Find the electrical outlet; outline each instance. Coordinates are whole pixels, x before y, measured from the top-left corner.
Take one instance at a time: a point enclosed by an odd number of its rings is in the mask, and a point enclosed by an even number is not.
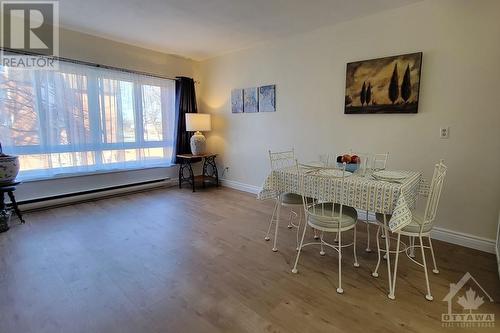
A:
[[[449,127],[441,127],[440,130],[440,138],[443,139],[448,139],[449,137],[449,131],[450,131]]]
[[[229,171],[229,167],[224,167],[222,171],[222,173],[221,178],[225,178],[224,177],[227,171],[228,173]]]

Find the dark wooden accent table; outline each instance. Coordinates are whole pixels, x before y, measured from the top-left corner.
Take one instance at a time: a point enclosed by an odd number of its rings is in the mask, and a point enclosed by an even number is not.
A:
[[[5,194],[7,194],[10,199],[12,206],[13,209],[15,213],[18,217],[21,223],[25,223],[24,219],[23,219],[21,211],[20,211],[18,206],[13,192],[16,190],[16,186],[20,184],[20,182],[13,182],[9,183],[6,183],[0,184],[0,211],[2,211],[6,209],[5,198]]]
[[[197,155],[187,154],[178,154],[177,157],[181,162],[179,169],[179,188],[181,188],[183,183],[187,183],[191,184],[193,192],[195,192],[195,184],[197,181],[201,182],[203,188],[205,187],[205,183],[214,183],[218,188],[219,184],[218,172],[215,159],[217,154],[208,154]],[[201,161],[199,160],[203,160],[203,168],[202,175],[195,176],[192,168],[192,164]],[[184,175],[187,170],[188,175]]]

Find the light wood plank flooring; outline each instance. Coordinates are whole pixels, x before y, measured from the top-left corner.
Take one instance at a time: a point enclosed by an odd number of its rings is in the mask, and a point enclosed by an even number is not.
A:
[[[441,301],[448,291],[449,284],[457,282],[467,270],[475,277],[498,303],[482,305],[481,312],[494,312],[499,319],[500,287],[494,255],[435,241],[435,246],[440,274],[430,276],[435,301],[429,302],[424,299],[424,275],[418,266],[401,256],[395,301],[388,300],[385,265],[380,271],[380,276],[377,280],[370,275],[377,253],[364,253],[365,225],[360,223],[358,254],[361,267],[352,267],[352,249],[345,250],[343,277],[344,295],[337,294],[337,254],[331,250],[322,258],[317,248],[306,248],[300,261],[299,274],[291,274],[291,267],[295,254],[294,233],[281,223],[278,253],[271,252],[272,244],[263,240],[273,206],[271,202],[260,202],[252,195],[225,188],[201,190],[195,193],[187,189],[169,188],[25,214],[27,225],[14,227],[0,236],[0,332],[256,332],[451,332],[455,329],[441,327],[441,314],[447,311],[446,303]],[[464,333],[478,330],[463,329]]]

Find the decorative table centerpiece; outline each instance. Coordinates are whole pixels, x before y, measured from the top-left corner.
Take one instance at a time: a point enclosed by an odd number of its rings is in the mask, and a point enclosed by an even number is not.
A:
[[[2,146],[0,142],[0,184],[7,184],[13,182],[17,176],[20,168],[19,161],[17,156],[8,155],[3,153]]]
[[[8,155],[3,153],[2,147],[0,142],[0,185],[8,185],[14,182],[18,174],[20,168],[19,161],[17,156]],[[11,216],[11,211],[6,209],[4,204],[0,212],[0,232],[3,232],[9,230],[9,224]],[[3,192],[1,195],[3,196]]]
[[[359,168],[361,161],[362,160],[358,157],[360,156],[354,155],[345,154],[343,155],[337,156],[337,166],[341,168],[343,167],[343,163],[346,163],[346,171],[353,172],[354,172]]]

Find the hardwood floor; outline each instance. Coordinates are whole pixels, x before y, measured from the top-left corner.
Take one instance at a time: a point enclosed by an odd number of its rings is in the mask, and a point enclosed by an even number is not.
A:
[[[193,193],[188,189],[169,188],[25,214],[26,225],[16,226],[0,236],[0,332],[294,332],[453,332],[453,328],[441,328],[441,314],[447,312],[447,304],[441,300],[448,292],[450,283],[456,283],[468,270],[497,302],[481,305],[481,313],[493,313],[500,318],[500,287],[494,255],[434,241],[440,274],[430,276],[434,302],[424,299],[424,272],[402,255],[400,260],[395,301],[388,300],[385,261],[377,280],[369,274],[376,262],[376,253],[364,253],[365,227],[361,223],[358,232],[358,254],[361,267],[352,267],[352,248],[344,252],[343,281],[344,295],[337,294],[337,255],[330,249],[324,257],[319,256],[319,248],[305,248],[299,263],[299,275],[291,274],[291,268],[295,254],[295,234],[282,223],[277,254],[271,251],[272,244],[263,240],[272,209],[272,202],[260,202],[252,195],[224,188],[203,190]],[[351,233],[347,231],[344,237],[350,238]],[[462,329],[471,333],[475,329]]]

